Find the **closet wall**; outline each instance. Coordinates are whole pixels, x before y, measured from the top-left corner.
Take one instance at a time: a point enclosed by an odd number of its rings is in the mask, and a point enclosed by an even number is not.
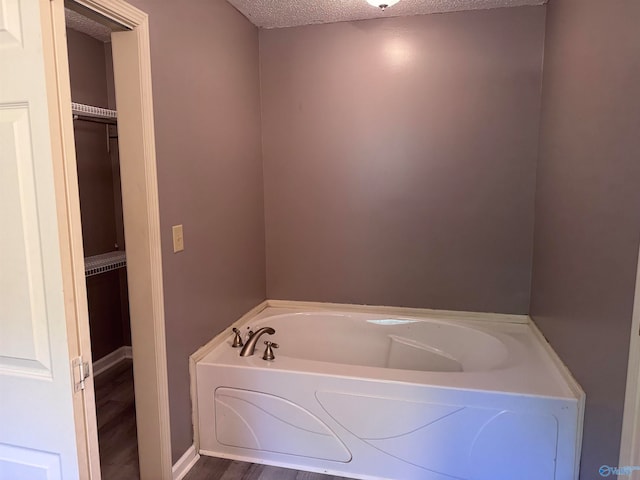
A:
[[[86,257],[117,250],[124,250],[124,241],[117,147],[117,138],[108,138],[106,124],[75,120],[74,125],[84,248],[84,253]],[[118,269],[87,278],[87,289],[93,360],[97,360],[121,347],[131,345],[126,278],[126,269]],[[110,45],[68,28],[67,33],[72,101],[105,108],[114,108],[113,79]],[[109,137],[114,137],[117,131],[112,125],[109,129]]]

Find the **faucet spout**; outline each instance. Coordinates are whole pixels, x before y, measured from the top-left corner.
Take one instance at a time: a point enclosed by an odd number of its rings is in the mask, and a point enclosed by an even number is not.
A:
[[[263,327],[256,331],[247,341],[241,351],[240,354],[241,357],[247,357],[253,355],[256,346],[260,337],[264,334],[272,335],[276,332],[273,328],[269,327]]]

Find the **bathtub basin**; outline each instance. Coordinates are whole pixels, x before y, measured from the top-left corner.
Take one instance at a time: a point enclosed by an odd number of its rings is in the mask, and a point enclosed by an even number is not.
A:
[[[476,371],[497,368],[506,361],[508,353],[506,345],[496,337],[476,329],[436,320],[381,317],[372,318],[368,315],[331,312],[302,312],[270,316],[268,323],[281,326],[279,338],[285,338],[280,354],[299,359],[351,365],[422,371]]]
[[[195,367],[197,426],[200,454],[210,455],[363,479],[419,480],[574,480],[577,474],[584,394],[551,355],[530,324],[493,321],[488,317],[482,321],[439,317],[436,313],[423,317],[326,310],[312,311],[270,307],[236,326],[244,332],[270,325],[277,333],[262,338],[279,344],[274,361],[264,361],[262,339],[252,357],[242,358],[231,345],[232,335],[227,331],[220,335],[201,356]]]

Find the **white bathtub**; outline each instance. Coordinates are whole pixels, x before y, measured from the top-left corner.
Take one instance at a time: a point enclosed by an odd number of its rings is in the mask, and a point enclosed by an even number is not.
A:
[[[528,324],[486,320],[447,319],[389,316],[380,314],[326,311],[302,311],[270,307],[236,326],[244,331],[270,325],[277,331],[273,336],[263,335],[253,356],[244,358],[231,345],[232,335],[227,330],[196,364],[198,441],[201,454],[229,458],[363,479],[422,480],[574,480],[577,474],[584,395]],[[279,343],[274,362],[262,360],[264,339]]]

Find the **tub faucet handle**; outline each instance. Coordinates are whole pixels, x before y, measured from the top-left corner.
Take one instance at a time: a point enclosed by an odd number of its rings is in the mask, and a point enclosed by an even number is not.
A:
[[[279,345],[270,341],[266,341],[263,343],[267,346],[266,347],[263,357],[264,360],[271,361],[275,359],[275,356],[273,351],[274,347],[275,349],[279,348]]]
[[[243,347],[243,342],[242,340],[240,331],[236,328],[234,327],[232,330],[235,335],[232,345],[233,348],[236,348]]]

